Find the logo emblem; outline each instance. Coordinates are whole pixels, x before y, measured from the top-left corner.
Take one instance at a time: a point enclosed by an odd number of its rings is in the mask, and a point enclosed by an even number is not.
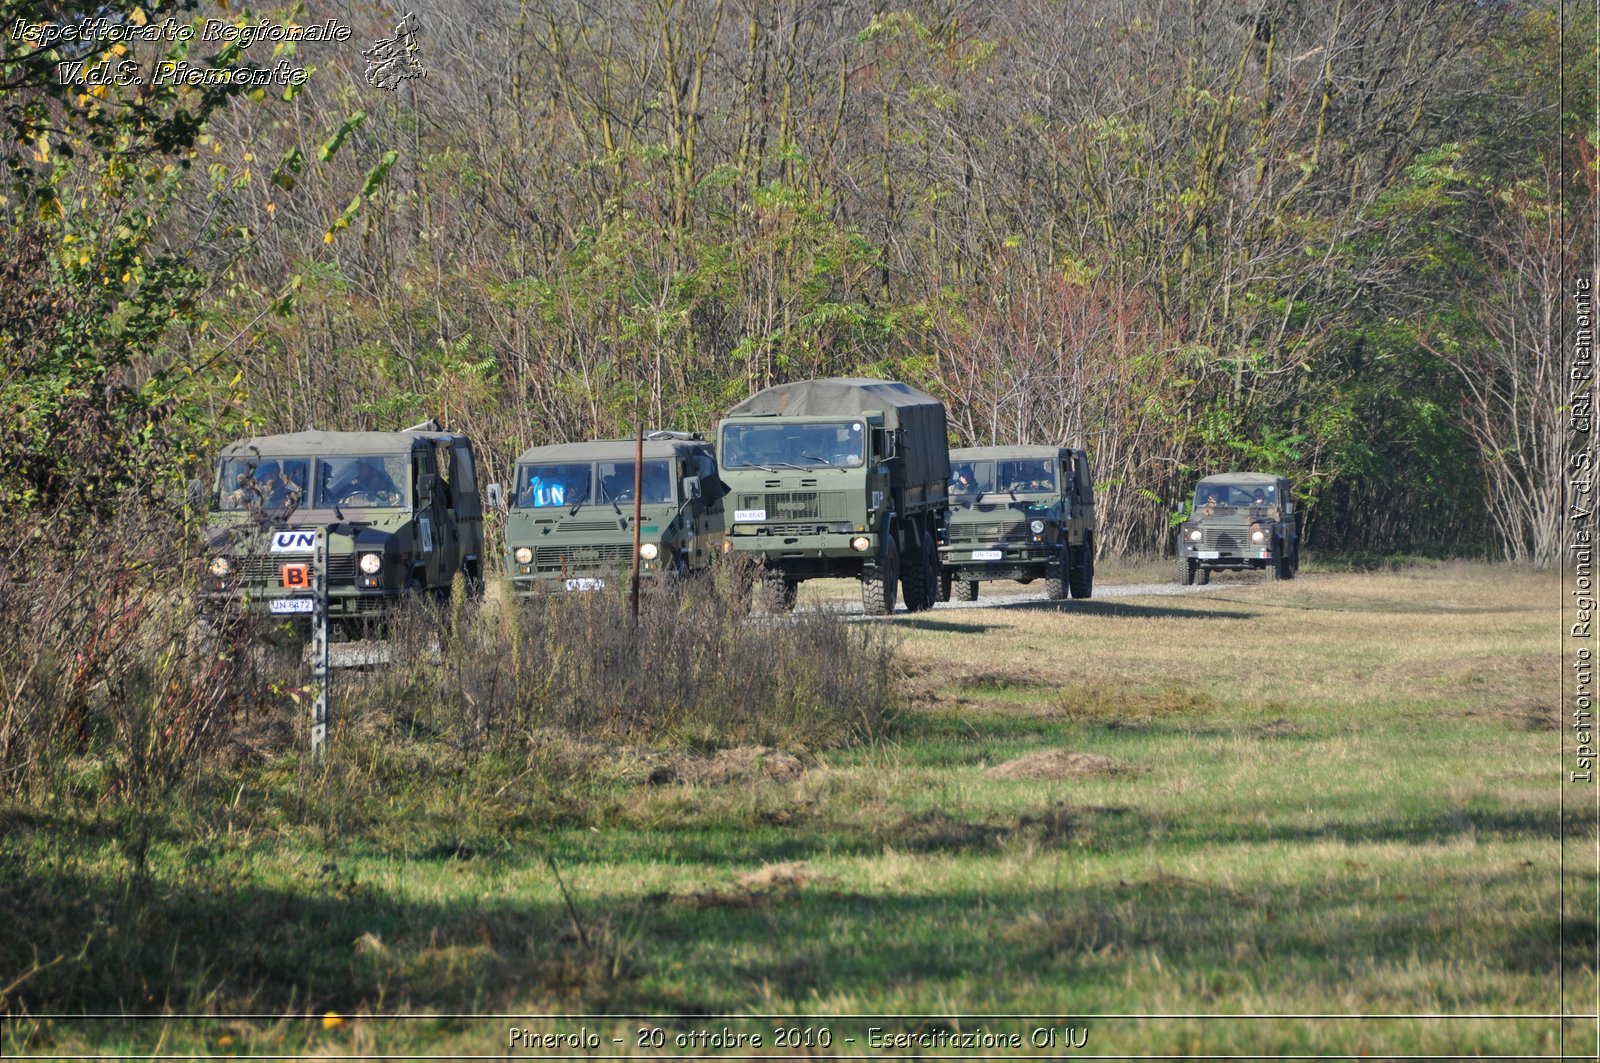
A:
[[[291,530],[274,532],[271,539],[270,553],[309,553],[315,550],[317,539],[316,531]]]

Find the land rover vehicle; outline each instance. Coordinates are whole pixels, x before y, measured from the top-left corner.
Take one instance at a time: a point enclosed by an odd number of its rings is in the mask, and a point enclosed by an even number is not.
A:
[[[636,468],[634,439],[579,442],[535,447],[519,455],[504,533],[506,570],[518,592],[529,593],[542,585],[570,590],[597,589],[631,571],[636,470],[640,489],[640,576],[680,578],[705,571],[715,558],[724,532],[723,493],[711,442],[685,433],[653,432],[644,438],[642,461]],[[498,485],[490,485],[491,502],[499,495]]]
[[[311,614],[314,601],[312,574],[317,530],[327,535],[327,587],[330,620],[349,622],[375,615],[405,592],[447,593],[457,572],[479,581],[483,555],[483,519],[472,446],[467,436],[433,429],[432,423],[399,432],[301,432],[243,439],[222,449],[209,493],[199,484],[196,499],[209,506],[207,534],[213,551],[203,591],[213,605],[243,598],[252,613],[291,617]]]
[[[937,543],[947,516],[948,447],[945,408],[939,400],[902,383],[858,378],[832,378],[773,386],[732,407],[719,427],[717,455],[732,497],[726,551],[760,560],[768,604],[791,608],[800,582],[819,577],[849,577],[861,580],[864,610],[870,614],[892,614],[902,585],[908,610],[930,609],[937,597],[940,582]]]
[[[1191,510],[1187,504],[1179,512],[1185,518],[1178,528],[1175,549],[1178,581],[1184,585],[1208,583],[1212,571],[1266,569],[1272,579],[1291,580],[1300,565],[1294,508],[1287,479],[1272,474],[1240,472],[1214,475],[1201,480],[1196,488]]]
[[[1007,578],[1026,583],[1044,577],[1048,598],[1087,598],[1092,595],[1096,522],[1092,479],[1085,451],[1047,446],[999,446],[955,449],[950,452],[950,518],[941,551],[943,566],[941,600],[976,601],[980,582]]]

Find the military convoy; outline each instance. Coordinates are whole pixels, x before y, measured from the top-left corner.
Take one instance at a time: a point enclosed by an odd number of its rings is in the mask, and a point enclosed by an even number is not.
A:
[[[212,551],[202,590],[211,605],[241,600],[252,613],[285,617],[308,616],[314,609],[313,571],[319,535],[324,536],[329,619],[349,624],[380,614],[396,597],[408,592],[447,593],[458,571],[474,582],[481,579],[484,550],[483,514],[472,447],[466,435],[438,431],[430,424],[398,432],[301,432],[244,439],[223,448],[209,487],[201,480],[191,485],[191,501],[206,512],[207,536]]]
[[[489,485],[490,502],[509,506],[504,530],[506,572],[519,593],[554,585],[566,590],[598,589],[631,570],[634,546],[635,489],[638,485],[640,577],[679,579],[706,572],[717,555],[724,533],[723,490],[711,442],[686,433],[657,431],[644,437],[641,460],[637,465],[635,440],[592,441],[530,448],[517,458],[515,483],[510,498],[501,500],[499,485]]]
[[[1026,584],[1043,577],[1048,599],[1085,598],[1092,596],[1096,521],[1092,483],[1087,456],[1084,450],[1038,446],[960,448],[950,452],[950,520],[940,551],[943,562],[940,600],[976,601],[981,581],[1015,580]]]
[[[631,571],[636,544],[642,578],[673,582],[708,573],[722,555],[753,563],[770,608],[792,609],[802,581],[827,577],[858,578],[867,614],[891,614],[901,593],[909,611],[929,609],[938,601],[974,601],[986,580],[1044,581],[1048,599],[1092,596],[1097,513],[1087,454],[1079,448],[1019,446],[948,449],[945,410],[940,400],[901,383],[861,378],[833,378],[770,387],[730,409],[713,442],[681,431],[647,434],[637,463],[635,440],[601,440],[530,448],[518,457],[510,496],[488,484],[488,502],[505,509],[503,568],[516,592],[596,590]],[[404,593],[446,594],[458,573],[476,587],[484,575],[484,514],[471,442],[430,422],[398,432],[301,432],[244,439],[223,449],[210,482],[191,482],[191,504],[204,511],[211,553],[202,593],[208,604],[243,603],[251,613],[302,619],[315,610],[315,567],[325,563],[329,619],[350,627],[376,617]],[[1299,544],[1289,484],[1282,476],[1243,472],[1206,477],[1180,512],[1175,548],[1179,583],[1206,584],[1214,571],[1265,569],[1276,580],[1292,579],[1299,566]]]
[[[1299,568],[1299,545],[1293,504],[1287,479],[1266,473],[1239,472],[1210,476],[1198,482],[1191,510],[1187,504],[1179,511],[1180,520],[1175,547],[1178,581],[1184,585],[1207,584],[1213,571],[1266,569],[1273,580],[1291,580]]]
[[[940,400],[901,383],[861,378],[833,378],[773,386],[732,407],[718,429],[718,452],[731,500],[728,533],[722,549],[759,562],[769,606],[792,608],[799,584],[813,578],[844,577],[860,579],[864,612],[874,615],[893,613],[899,588],[910,611],[932,608],[940,590],[939,540],[947,517],[948,448],[945,409]]]

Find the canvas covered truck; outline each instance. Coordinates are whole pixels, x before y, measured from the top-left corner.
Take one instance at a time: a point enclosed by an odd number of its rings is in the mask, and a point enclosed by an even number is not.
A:
[[[938,543],[947,515],[948,444],[945,408],[940,400],[902,383],[860,378],[832,378],[771,386],[732,408],[719,425],[717,444],[722,475],[730,490],[726,551],[760,562],[767,603],[780,609],[792,607],[799,584],[813,578],[846,577],[861,580],[864,611],[877,615],[892,613],[901,587],[908,610],[930,609],[937,599],[940,581]]]
[[[1175,550],[1179,584],[1207,584],[1213,571],[1265,569],[1273,580],[1291,580],[1299,568],[1299,548],[1295,512],[1287,479],[1268,473],[1238,472],[1208,476],[1197,485],[1191,508],[1186,504],[1178,511],[1182,521],[1177,529]]]
[[[315,602],[312,574],[317,533],[325,534],[329,619],[345,626],[380,614],[404,593],[447,594],[457,572],[475,583],[481,579],[484,550],[483,516],[472,445],[465,435],[437,430],[430,424],[398,432],[309,431],[256,437],[235,442],[222,449],[209,490],[203,480],[191,483],[191,502],[207,511],[207,537],[212,552],[202,590],[210,605],[242,601],[250,612],[288,618],[308,618]]]
[[[980,582],[1007,579],[1028,583],[1043,577],[1049,599],[1086,598],[1092,596],[1096,523],[1092,480],[1086,451],[1054,446],[994,446],[951,450],[950,517],[941,551],[943,574],[940,598],[976,601]]]
[[[504,565],[515,589],[524,595],[538,589],[577,590],[601,589],[613,580],[626,580],[631,572],[634,537],[635,485],[639,484],[639,550],[641,578],[682,578],[705,572],[716,557],[724,531],[723,494],[712,443],[687,433],[651,432],[642,443],[642,461],[636,466],[635,439],[580,442],[534,447],[517,458],[515,482],[506,504]],[[499,485],[490,485],[490,501],[499,501]]]

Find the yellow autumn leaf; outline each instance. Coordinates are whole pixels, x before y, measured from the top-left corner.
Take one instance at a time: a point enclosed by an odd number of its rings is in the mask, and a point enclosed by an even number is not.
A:
[[[325,232],[324,241],[325,244],[330,244],[333,242],[334,236],[332,231]]]
[[[141,6],[136,8],[128,15],[129,21],[139,26],[144,26],[147,22],[147,17]]]
[[[333,1029],[344,1023],[344,1018],[336,1012],[328,1011],[321,1019],[324,1029]]]
[[[127,54],[127,50],[126,46],[120,43],[113,45],[112,52],[117,55],[120,56]]]

